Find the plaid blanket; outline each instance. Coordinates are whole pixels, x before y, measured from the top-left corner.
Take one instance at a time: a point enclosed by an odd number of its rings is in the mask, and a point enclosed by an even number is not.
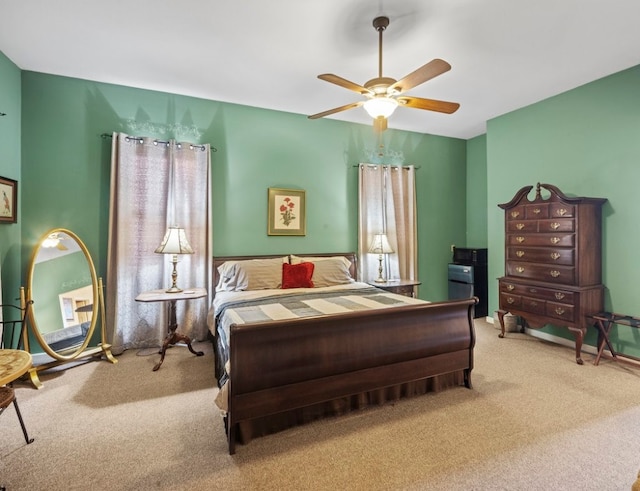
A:
[[[355,311],[387,308],[420,303],[425,301],[392,293],[373,287],[364,287],[356,289],[325,291],[311,291],[300,293],[269,295],[258,299],[230,301],[219,306],[216,317],[217,330],[219,334],[224,334],[225,342],[229,339],[229,329],[232,324],[242,324],[278,320],[337,314]]]
[[[234,324],[244,324],[274,320],[338,314],[354,311],[388,308],[419,303],[426,303],[426,301],[387,292],[363,283],[351,283],[347,289],[318,289],[282,291],[267,290],[263,292],[252,292],[251,295],[258,298],[244,299],[229,299],[217,304],[209,319],[214,319],[217,342],[217,356],[224,369],[220,370],[218,384],[221,390],[216,398],[216,403],[225,415],[227,410],[227,397],[229,369],[229,341],[230,326]]]

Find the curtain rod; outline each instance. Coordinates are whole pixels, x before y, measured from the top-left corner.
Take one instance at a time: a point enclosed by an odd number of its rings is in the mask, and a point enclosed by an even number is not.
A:
[[[384,166],[394,167],[399,168],[407,169],[411,166],[409,165],[387,164],[379,163],[381,164],[365,163],[361,163],[359,164],[355,164],[351,167],[360,167],[360,165],[365,165],[369,167]],[[421,166],[413,166],[415,170],[419,170]]]
[[[159,140],[157,139],[153,141],[154,145],[163,144],[168,146],[170,142],[169,141]],[[190,143],[189,145],[191,149],[198,148],[202,151],[206,150],[204,145],[195,145]],[[127,141],[130,139],[135,140],[142,144],[143,141],[143,137],[133,137],[127,136]],[[112,134],[107,133],[103,133],[100,135],[102,139],[112,138]],[[210,146],[211,152],[217,152],[217,148]],[[182,143],[181,142],[176,142],[177,147],[181,149]]]

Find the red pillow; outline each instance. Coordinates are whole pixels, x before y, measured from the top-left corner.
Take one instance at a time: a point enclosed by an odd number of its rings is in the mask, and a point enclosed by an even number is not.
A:
[[[303,262],[294,265],[283,263],[282,284],[282,289],[297,288],[313,288],[314,284],[311,280],[314,269],[314,264],[311,262]]]

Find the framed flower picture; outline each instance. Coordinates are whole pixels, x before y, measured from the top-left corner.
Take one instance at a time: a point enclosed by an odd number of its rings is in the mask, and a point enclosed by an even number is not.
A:
[[[305,202],[305,190],[297,190],[274,188],[268,188],[268,235],[279,235],[302,236],[306,235]]]
[[[17,223],[17,181],[8,178],[0,177],[0,223]]]

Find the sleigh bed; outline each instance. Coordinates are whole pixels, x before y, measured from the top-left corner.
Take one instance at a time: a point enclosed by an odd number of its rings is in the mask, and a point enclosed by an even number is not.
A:
[[[216,401],[224,416],[230,454],[235,453],[236,442],[246,443],[252,438],[327,416],[341,414],[374,404],[462,385],[470,389],[475,335],[473,325],[473,307],[477,300],[473,299],[431,303],[387,292],[353,280],[357,276],[355,254],[315,254],[291,256],[218,257],[214,259],[215,295],[208,319],[216,357],[216,376],[221,390]]]

